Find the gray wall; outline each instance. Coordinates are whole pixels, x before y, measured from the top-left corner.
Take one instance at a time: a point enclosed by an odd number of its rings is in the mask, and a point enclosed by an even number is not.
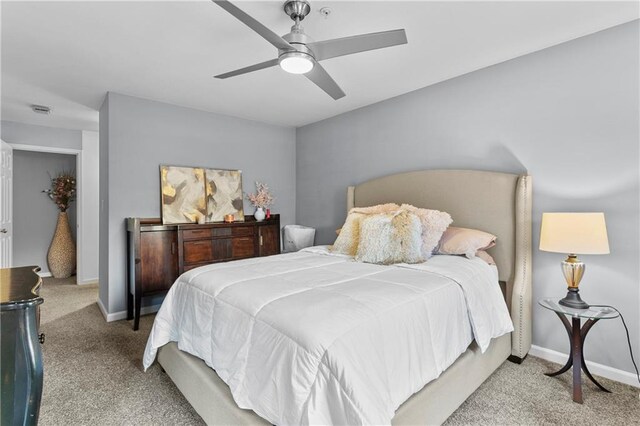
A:
[[[78,149],[82,149],[82,132],[78,130],[73,130],[58,128],[6,121],[2,121],[0,128],[0,138],[6,142],[11,143],[59,148]]]
[[[636,21],[554,47],[301,128],[297,129],[297,223],[318,228],[317,243],[331,243],[335,238],[334,231],[345,219],[346,187],[378,176],[418,169],[463,168],[522,173],[528,170],[534,181],[534,301],[544,296],[561,297],[566,290],[559,266],[563,255],[537,251],[541,213],[547,211],[605,211],[612,253],[607,256],[583,256],[589,266],[581,287],[583,298],[592,304],[611,304],[622,310],[630,327],[635,352],[639,353],[639,221],[639,27]],[[600,322],[591,332],[585,348],[587,359],[627,371],[633,371],[622,325],[616,320]],[[566,353],[569,349],[565,331],[555,314],[534,306],[534,344]]]
[[[46,153],[14,150],[13,177],[13,266],[37,265],[41,267],[42,272],[49,272],[47,262],[47,252],[55,231],[58,214],[58,209],[50,198],[40,191],[50,188],[50,178],[48,172],[53,176],[62,171],[74,171],[76,164],[76,155]],[[76,234],[76,215],[77,203],[74,202],[68,212],[70,226],[75,240]]]
[[[120,312],[126,309],[125,288],[125,244],[124,221],[125,217],[160,217],[160,197],[159,164],[168,164],[242,170],[244,191],[253,192],[256,179],[268,183],[276,196],[273,212],[281,214],[281,224],[286,224],[295,222],[295,130],[171,105],[117,94],[110,92],[100,112],[101,176],[101,198],[104,202],[101,212],[101,231],[100,300],[110,313]],[[245,212],[252,215],[253,209],[245,201]]]

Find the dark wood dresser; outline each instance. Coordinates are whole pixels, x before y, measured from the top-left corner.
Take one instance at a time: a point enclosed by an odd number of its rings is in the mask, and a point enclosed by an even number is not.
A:
[[[41,268],[34,266],[0,269],[0,400],[1,404],[0,415],[0,425],[37,425],[43,386],[43,362],[40,344],[44,342],[44,335],[39,333],[39,305],[43,303],[43,298],[38,295],[43,282],[37,273]]]
[[[279,215],[272,215],[270,218],[258,223],[252,216],[245,216],[245,222],[172,225],[163,225],[160,219],[126,218],[127,240],[127,319],[134,319],[133,329],[138,330],[140,317],[141,301],[143,297],[166,293],[181,274],[191,269],[208,264],[253,257],[280,254],[280,222]]]

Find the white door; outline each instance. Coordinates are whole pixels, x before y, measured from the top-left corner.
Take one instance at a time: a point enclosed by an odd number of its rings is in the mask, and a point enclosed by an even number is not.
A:
[[[12,147],[8,144],[0,140],[1,146],[0,173],[0,268],[8,268],[12,266],[12,212],[13,208],[12,203],[12,194],[13,184],[12,180],[13,174],[13,156]]]

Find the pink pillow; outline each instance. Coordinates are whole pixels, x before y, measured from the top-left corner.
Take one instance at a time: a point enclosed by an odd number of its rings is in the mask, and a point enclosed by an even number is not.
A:
[[[486,250],[494,246],[497,236],[483,231],[473,229],[454,227],[450,226],[444,232],[436,250],[438,254],[457,255],[464,255],[468,258],[474,258],[479,250]]]
[[[477,257],[483,260],[490,265],[496,265],[495,261],[494,260],[491,255],[489,255],[486,251],[482,250],[480,250],[476,252],[476,257]]]

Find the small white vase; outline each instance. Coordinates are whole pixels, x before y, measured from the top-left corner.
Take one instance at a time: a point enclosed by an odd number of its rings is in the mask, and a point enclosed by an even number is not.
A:
[[[255,212],[254,215],[256,221],[260,222],[264,220],[266,216],[264,209],[261,207],[257,207]]]

